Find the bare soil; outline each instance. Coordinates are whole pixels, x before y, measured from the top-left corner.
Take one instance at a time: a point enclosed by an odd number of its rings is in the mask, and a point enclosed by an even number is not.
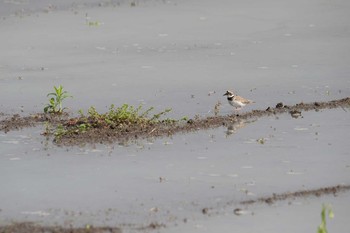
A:
[[[176,122],[171,124],[162,122],[155,124],[144,125],[141,127],[132,125],[125,129],[120,130],[107,127],[99,128],[92,128],[84,132],[78,132],[71,134],[64,135],[58,139],[55,137],[54,142],[58,145],[62,145],[66,146],[92,144],[101,143],[124,142],[146,138],[170,136],[179,133],[193,132],[199,130],[224,126],[231,126],[250,119],[256,119],[262,117],[287,113],[294,118],[302,117],[302,111],[318,111],[323,109],[344,108],[350,107],[350,97],[324,102],[300,103],[290,106],[285,105],[281,102],[277,103],[275,107],[269,107],[264,110],[254,110],[240,114],[233,114],[225,116],[212,116],[203,118],[197,117],[186,122]],[[0,131],[8,132],[11,130],[18,130],[22,128],[35,126],[47,122],[51,125],[56,126],[60,124],[67,128],[74,126],[73,122],[79,122],[77,118],[69,118],[67,114],[59,115],[54,115],[38,113],[23,117],[17,114],[6,118],[0,121]],[[48,137],[53,135],[47,134]]]

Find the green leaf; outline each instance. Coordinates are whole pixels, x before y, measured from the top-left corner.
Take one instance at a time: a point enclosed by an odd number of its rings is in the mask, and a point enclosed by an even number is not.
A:
[[[55,93],[51,93],[47,94],[47,98],[48,97],[52,95],[56,97],[58,95]]]
[[[47,113],[49,109],[51,106],[50,107],[49,105],[44,108],[44,113]]]
[[[334,211],[333,213],[332,209],[329,209],[328,215],[330,219],[333,219],[334,217]]]

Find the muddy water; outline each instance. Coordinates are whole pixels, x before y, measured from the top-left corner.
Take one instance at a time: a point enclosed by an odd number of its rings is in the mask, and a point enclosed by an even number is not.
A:
[[[25,114],[42,111],[47,95],[54,85],[62,84],[74,97],[65,103],[73,114],[92,105],[102,112],[111,103],[143,104],[161,109],[173,107],[172,116],[176,117],[211,114],[217,101],[222,101],[221,114],[232,113],[222,96],[226,89],[232,89],[257,103],[245,109],[263,109],[281,101],[287,104],[335,99],[350,96],[349,41],[349,3],[345,1],[330,2],[318,1],[248,2],[224,1],[140,1],[136,7],[130,7],[128,3],[94,7],[94,1],[88,6],[71,7],[70,3],[52,2],[57,6],[43,11],[47,3],[28,4],[20,1],[1,2],[0,39],[0,112]],[[250,123],[243,122],[238,128],[221,128],[153,140],[147,140],[127,146],[117,144],[67,148],[56,147],[40,135],[43,127],[29,128],[0,135],[0,225],[15,221],[34,221],[45,225],[52,224],[82,226],[86,224],[120,226],[127,232],[154,222],[165,224],[164,232],[180,231],[184,232],[207,231],[231,232],[235,229],[245,232],[258,231],[309,232],[317,228],[322,201],[333,204],[336,217],[329,226],[331,232],[347,232],[349,224],[346,218],[350,200],[349,193],[317,198],[300,199],[278,203],[273,206],[259,205],[248,207],[239,206],[241,201],[274,193],[317,188],[350,183],[349,136],[349,109],[340,109],[303,113],[303,118],[293,119],[288,115],[264,118]],[[233,208],[246,208],[247,215],[240,216],[233,215]],[[25,14],[13,14],[22,8]],[[210,214],[203,214],[203,208],[208,208]]]

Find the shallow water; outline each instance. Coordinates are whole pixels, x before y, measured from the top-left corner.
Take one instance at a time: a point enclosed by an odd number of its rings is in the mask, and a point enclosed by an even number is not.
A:
[[[68,10],[54,10],[49,13],[34,13],[24,17],[8,16],[0,21],[2,36],[0,40],[1,57],[0,74],[0,83],[2,87],[0,107],[6,112],[23,110],[25,113],[42,110],[52,86],[62,84],[75,98],[66,100],[66,104],[74,114],[80,109],[86,110],[92,104],[102,111],[112,103],[119,105],[126,102],[134,105],[140,103],[160,109],[173,108],[173,115],[181,117],[185,115],[205,114],[213,109],[217,101],[225,101],[222,96],[226,89],[233,89],[241,95],[257,101],[253,108],[263,108],[281,101],[291,104],[302,101],[307,102],[333,99],[348,96],[350,92],[349,78],[350,70],[348,66],[350,61],[347,24],[349,19],[347,0],[329,4],[316,1],[284,1],[284,5],[275,5],[271,2],[256,2],[255,6],[238,1],[223,1],[215,3],[199,1],[161,3],[157,4],[147,1],[137,8],[124,5],[117,7],[78,8],[75,13]],[[99,22],[100,26],[88,26],[86,22]],[[228,106],[224,106],[224,111],[229,112]]]
[[[240,201],[283,192],[316,188],[338,184],[348,184],[350,164],[347,139],[350,126],[349,121],[349,113],[341,109],[302,113],[304,118],[294,119],[286,114],[277,118],[272,117],[264,118],[245,125],[231,135],[227,135],[227,128],[220,128],[166,138],[144,141],[129,146],[107,145],[88,146],[83,148],[58,148],[46,142],[44,137],[31,137],[41,129],[30,129],[1,136],[1,147],[4,151],[0,164],[2,189],[0,199],[3,200],[0,213],[1,219],[23,221],[35,220],[47,224],[71,224],[79,226],[86,224],[119,226],[126,223],[138,226],[152,222],[160,222],[170,226],[183,223],[183,219],[190,219],[192,225],[204,224],[208,230],[219,226],[210,224],[225,221],[228,228],[230,225],[228,216],[234,217],[232,210],[238,206]],[[314,206],[321,200],[309,199],[293,200],[302,203],[304,209],[315,208],[315,217],[319,215],[320,206]],[[209,219],[209,225],[202,222],[209,217],[201,213],[202,208],[211,208],[213,213],[220,212]],[[278,210],[294,208],[277,202]],[[253,207],[249,211],[270,212],[261,207]],[[349,200],[349,195],[345,194],[341,197]],[[264,144],[257,142],[264,137]],[[337,200],[327,197],[332,202]],[[348,224],[343,222],[345,229]]]
[[[36,1],[33,5],[18,1],[0,2],[0,51],[0,112],[26,114],[42,111],[53,85],[61,84],[75,97],[64,102],[73,114],[92,105],[104,112],[109,105],[127,103],[160,109],[172,108],[171,117],[213,115],[214,104],[222,102],[220,114],[231,114],[232,110],[222,96],[226,89],[232,89],[257,103],[242,110],[265,109],[281,101],[286,104],[329,100],[350,96],[349,37],[350,6],[348,1],[284,1],[277,3],[273,1],[194,1],[140,1],[138,6],[131,7],[125,2],[119,6],[95,7],[96,2],[90,0],[87,5],[72,6],[70,1],[52,1],[55,7],[43,12],[48,2]],[[81,226],[85,224],[122,226],[125,231],[154,222],[164,223],[168,226],[160,231],[166,232],[179,231],[183,232],[208,231],[232,232],[234,228],[242,232],[263,231],[304,232],[317,229],[322,201],[334,204],[337,224],[330,225],[331,232],[347,232],[350,226],[346,218],[350,201],[348,192],[335,197],[310,198],[279,203],[274,206],[256,205],[246,210],[249,214],[237,217],[232,211],[244,200],[282,192],[316,188],[350,183],[349,108],[302,113],[303,118],[294,119],[288,114],[244,122],[229,128],[220,128],[187,134],[179,134],[169,138],[151,139],[128,145],[89,145],[85,147],[57,147],[40,134],[44,127],[29,128],[7,133],[0,132],[0,224],[16,221],[36,221],[43,224],[56,224]],[[209,216],[201,214],[204,207],[216,213]],[[13,14],[23,7],[22,14]],[[89,26],[89,21],[98,25]]]

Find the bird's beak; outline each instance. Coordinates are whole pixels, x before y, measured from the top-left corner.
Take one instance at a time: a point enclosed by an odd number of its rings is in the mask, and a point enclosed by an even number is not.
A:
[[[228,95],[228,93],[226,93],[222,96]]]

